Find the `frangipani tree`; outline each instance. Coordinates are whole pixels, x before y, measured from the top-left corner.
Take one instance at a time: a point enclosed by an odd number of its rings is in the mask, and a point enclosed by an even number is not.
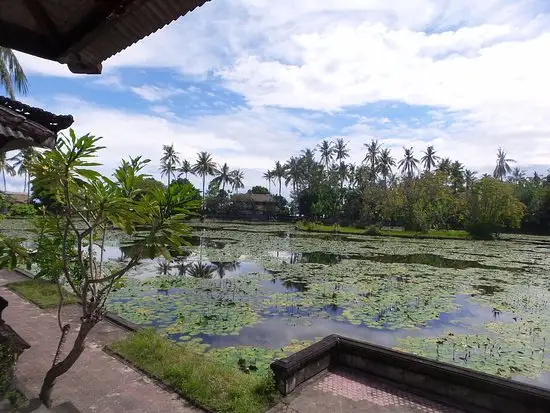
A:
[[[57,214],[46,213],[38,220],[40,232],[37,255],[41,254],[41,241],[47,240],[49,260],[42,260],[41,275],[50,277],[57,283],[62,298],[64,285],[76,296],[81,304],[82,314],[77,335],[70,350],[65,357],[61,357],[61,350],[71,328],[70,324],[64,324],[60,309],[57,314],[60,336],[58,348],[50,369],[46,374],[39,397],[46,406],[51,406],[51,393],[57,378],[68,371],[83,352],[86,336],[102,318],[105,312],[105,304],[109,294],[131,268],[135,267],[143,256],[163,256],[168,260],[186,244],[184,237],[190,230],[185,221],[200,204],[193,197],[192,187],[188,185],[152,189],[146,194],[143,189],[142,181],[148,177],[141,172],[149,160],[138,158],[123,161],[111,179],[93,169],[100,165],[94,160],[102,147],[98,145],[100,139],[88,134],[78,138],[72,129],[69,137],[62,137],[55,149],[37,155],[36,160],[30,166],[34,182],[43,188],[47,189],[60,207]],[[126,260],[120,263],[104,262],[103,255],[106,232],[112,228],[122,230],[135,240]],[[59,309],[64,301],[61,297]]]

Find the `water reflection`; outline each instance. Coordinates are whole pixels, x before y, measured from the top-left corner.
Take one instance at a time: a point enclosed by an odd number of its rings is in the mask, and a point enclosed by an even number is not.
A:
[[[446,258],[435,254],[415,254],[401,255],[385,254],[383,255],[368,256],[363,258],[370,261],[385,263],[421,264],[441,268],[465,269],[469,268],[488,269],[495,269],[512,271],[518,269],[486,265],[476,261],[462,260]]]

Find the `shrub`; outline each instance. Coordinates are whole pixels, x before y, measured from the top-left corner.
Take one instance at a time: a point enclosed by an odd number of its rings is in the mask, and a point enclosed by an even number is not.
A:
[[[31,217],[36,215],[36,209],[33,205],[29,204],[18,204],[14,203],[9,206],[8,211],[8,215],[14,217]]]
[[[382,235],[382,234],[378,227],[374,226],[370,226],[366,229],[365,233],[366,235],[373,236],[377,236]]]

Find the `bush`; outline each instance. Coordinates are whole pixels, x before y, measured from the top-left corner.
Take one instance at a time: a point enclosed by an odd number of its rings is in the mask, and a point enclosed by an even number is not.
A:
[[[18,204],[14,203],[9,206],[8,211],[8,215],[14,217],[31,217],[36,215],[36,209],[33,205],[29,204]]]
[[[474,239],[487,240],[492,240],[497,236],[500,231],[500,226],[494,224],[486,223],[477,223],[468,225],[466,229]]]
[[[382,233],[378,227],[374,226],[370,226],[366,229],[365,233],[366,235],[373,236],[378,236],[382,235]]]

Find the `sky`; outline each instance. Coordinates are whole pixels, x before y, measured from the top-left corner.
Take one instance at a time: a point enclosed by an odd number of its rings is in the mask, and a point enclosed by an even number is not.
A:
[[[351,162],[361,162],[366,154],[363,144],[377,138],[398,159],[402,157],[403,147],[414,147],[418,159],[429,144],[434,146],[438,155],[463,162],[468,168],[483,173],[492,171],[499,146],[526,171],[546,172],[550,165],[550,3],[543,0],[303,0],[213,0],[104,62],[102,75],[72,75],[66,66],[19,53],[18,57],[29,78],[30,93],[20,100],[59,114],[73,114],[76,134],[89,133],[103,137],[102,172],[110,174],[123,157],[144,155],[152,160],[148,172],[160,178],[158,171],[162,145],[173,143],[181,158],[195,162],[197,151],[210,151],[216,162],[244,170],[246,187],[265,185],[262,174],[278,160],[282,161],[323,140],[343,137],[351,150]],[[10,179],[7,190],[22,190],[23,179]]]

